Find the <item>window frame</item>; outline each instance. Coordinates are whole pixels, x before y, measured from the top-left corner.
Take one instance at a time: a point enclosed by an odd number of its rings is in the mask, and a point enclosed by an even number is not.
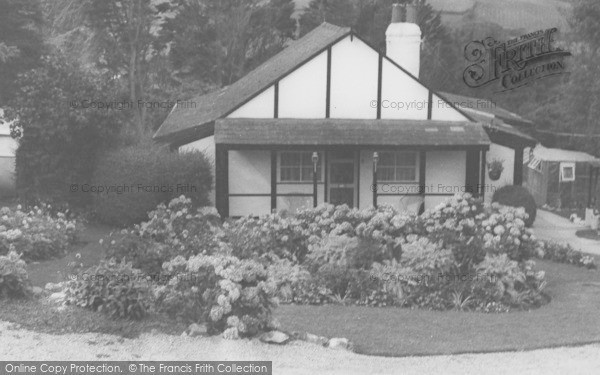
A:
[[[277,183],[284,184],[312,184],[313,182],[312,169],[313,171],[312,155],[314,151],[277,151]],[[302,158],[300,158],[301,162],[299,166],[283,166],[282,160],[284,154],[309,154],[311,161],[309,165],[311,171],[309,179],[303,179],[303,170],[308,167],[302,163]],[[317,183],[323,183],[324,163],[324,153],[317,151],[319,158],[317,169]],[[282,169],[284,168],[296,168],[300,170],[300,179],[283,179],[282,176],[283,176]]]
[[[560,165],[560,181],[563,182],[571,182],[575,181],[576,177],[576,163],[570,162],[561,162]],[[565,176],[565,172],[567,169],[571,169],[572,173],[571,177],[566,178]]]
[[[420,180],[420,153],[416,151],[379,151],[379,161],[377,165],[377,181],[379,182],[391,184],[418,184]],[[398,168],[414,168],[414,176],[415,176],[413,180],[401,180],[397,179],[397,173]],[[414,155],[415,161],[414,166],[398,165],[398,154],[410,154]],[[384,179],[380,176],[380,172],[381,168],[394,168],[394,180],[388,180]],[[382,165],[382,156],[387,153],[391,153],[394,154],[394,165],[390,166]]]

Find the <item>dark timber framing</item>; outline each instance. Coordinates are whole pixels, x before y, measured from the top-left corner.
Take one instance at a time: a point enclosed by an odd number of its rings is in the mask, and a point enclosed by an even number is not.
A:
[[[425,205],[424,202],[426,194],[426,150],[421,150],[419,154],[419,184],[420,194],[423,199],[423,202],[419,210],[419,214],[423,213]]]
[[[327,49],[327,66],[326,89],[326,109],[325,118],[330,118],[330,114],[331,92],[331,78],[332,56],[332,48],[330,45]]]
[[[484,148],[482,151],[481,149],[480,170],[480,190],[481,188],[480,194],[480,196],[483,200],[485,197],[486,188],[485,183],[487,171],[486,151]]]
[[[227,147],[223,145],[216,145],[215,150],[215,169],[216,173],[215,178],[215,201],[216,207],[221,217],[229,217],[229,184],[228,179],[229,155],[229,151]]]
[[[513,184],[516,185],[521,186],[523,182],[523,173],[524,147],[518,147],[514,149],[515,156],[514,154],[514,167]]]
[[[382,105],[382,88],[383,82],[382,84],[383,74],[383,54],[380,52],[378,56],[378,70],[377,103],[377,110],[376,119],[381,119]]]
[[[271,212],[275,211],[277,207],[277,151],[271,149]]]
[[[470,193],[475,196],[479,196],[480,192],[480,167],[481,163],[480,156],[481,155],[480,151],[474,150],[468,150],[466,154],[466,170],[465,191]]]

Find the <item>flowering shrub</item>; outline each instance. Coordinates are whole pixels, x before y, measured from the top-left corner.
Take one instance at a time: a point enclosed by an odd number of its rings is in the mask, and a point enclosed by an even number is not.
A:
[[[54,218],[49,212],[50,206],[43,205],[34,207],[27,212],[19,205],[13,210],[7,207],[0,208],[0,255],[7,254],[12,246],[17,253],[22,254],[22,259],[28,261],[43,260],[62,256],[76,240],[81,228],[77,221],[68,219],[65,213],[58,212]]]
[[[133,269],[131,263],[122,262],[118,263],[113,259],[107,261],[103,261],[98,265],[90,268],[76,279],[70,281],[67,291],[67,302],[77,306],[105,313],[114,318],[142,319],[146,314],[150,305],[149,283],[145,276],[139,270]]]
[[[10,251],[7,255],[3,256],[0,255],[0,298],[14,298],[27,296],[29,293],[30,287],[25,263],[15,251]]]
[[[132,262],[134,267],[139,269],[149,275],[159,275],[162,271],[162,264],[178,256],[182,256],[186,259],[198,253],[211,254],[220,246],[220,233],[218,213],[212,208],[193,209],[191,200],[183,196],[173,199],[168,205],[161,204],[153,211],[148,214],[149,220],[131,229],[124,229],[118,232],[111,233],[107,239],[102,239],[101,243],[105,249],[107,259],[115,258],[119,261],[124,260]]]
[[[271,254],[284,259],[302,262],[307,252],[307,242],[309,235],[308,231],[302,227],[302,222],[298,218],[282,216],[274,213],[257,218],[247,217],[225,223],[223,240],[228,244],[232,255],[242,259],[256,258],[266,254]]]
[[[555,261],[555,262],[571,264],[590,269],[597,269],[594,258],[592,256],[583,254],[583,253],[572,248],[572,246],[555,242],[543,242],[539,256],[540,258]]]
[[[197,255],[185,260],[181,255],[164,264],[165,271],[173,276],[167,286],[158,287],[155,291],[158,308],[174,317],[189,322],[207,322],[210,333],[222,332],[226,338],[236,338],[242,336],[251,336],[276,325],[272,315],[272,310],[277,304],[276,293],[276,283],[270,278],[266,267],[254,260],[241,260],[233,256],[221,255],[210,256]]]

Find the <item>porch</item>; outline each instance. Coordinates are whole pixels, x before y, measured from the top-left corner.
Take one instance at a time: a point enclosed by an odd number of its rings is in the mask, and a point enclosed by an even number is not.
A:
[[[415,120],[359,120],[237,119],[218,120],[215,126],[216,160],[216,202],[219,212],[225,216],[263,215],[276,210],[295,211],[302,208],[315,206],[325,202],[359,208],[388,204],[402,211],[418,212],[436,205],[449,196],[466,191],[481,195],[485,194],[485,155],[490,143],[481,124]]]

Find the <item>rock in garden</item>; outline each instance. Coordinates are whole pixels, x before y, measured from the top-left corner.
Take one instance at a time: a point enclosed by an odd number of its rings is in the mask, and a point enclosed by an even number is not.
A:
[[[331,338],[328,343],[328,347],[333,349],[337,349],[348,350],[350,347],[350,343],[348,339],[346,338]]]
[[[313,334],[307,333],[305,339],[305,341],[311,343],[319,345],[324,346],[328,343],[328,339],[326,337],[320,336]]]
[[[198,324],[194,323],[189,326],[187,331],[189,336],[191,337],[204,336],[208,335],[208,330],[206,325],[204,324]]]
[[[63,292],[54,292],[56,293],[52,293],[49,297],[49,300],[52,302],[60,303],[64,302],[66,298],[66,294]]]
[[[260,338],[261,341],[266,343],[282,345],[288,342],[290,338],[291,337],[282,332],[278,331],[271,331],[263,334]]]
[[[31,290],[34,297],[40,297],[43,293],[44,292],[42,288],[37,286],[36,286],[31,289]]]

